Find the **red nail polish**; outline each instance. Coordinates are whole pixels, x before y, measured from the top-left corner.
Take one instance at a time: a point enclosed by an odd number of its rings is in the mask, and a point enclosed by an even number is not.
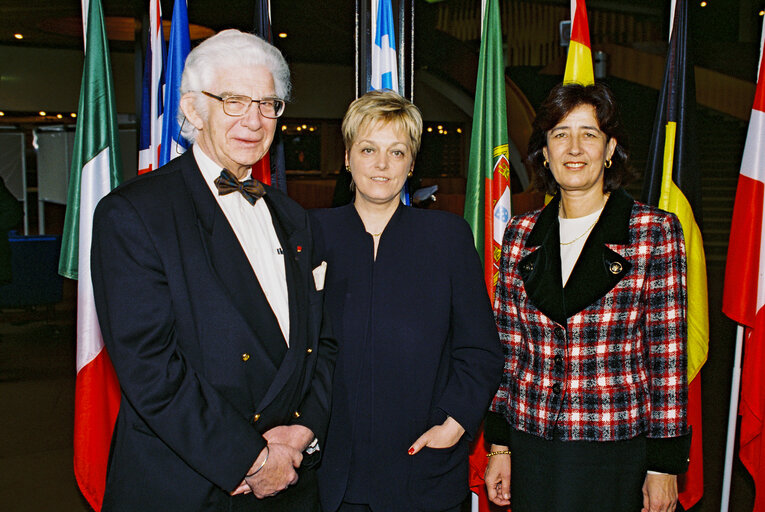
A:
[[[414,449],[413,447],[408,450],[408,454],[411,455],[414,453]]]

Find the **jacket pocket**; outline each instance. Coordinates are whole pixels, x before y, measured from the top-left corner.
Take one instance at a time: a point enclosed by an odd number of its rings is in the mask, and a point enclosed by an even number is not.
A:
[[[408,491],[411,502],[424,511],[440,511],[458,506],[465,498],[468,491],[468,443],[464,436],[453,447],[438,449],[426,447],[412,457],[411,468],[408,485]]]

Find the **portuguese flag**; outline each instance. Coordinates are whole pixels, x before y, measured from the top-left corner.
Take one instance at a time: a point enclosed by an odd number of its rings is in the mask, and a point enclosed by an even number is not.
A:
[[[510,171],[505,91],[505,81],[499,6],[498,0],[486,0],[483,13],[483,22],[472,130],[464,215],[473,232],[475,244],[484,265],[486,286],[491,298],[498,278],[502,239],[511,214]],[[474,444],[470,457],[470,488],[479,496],[479,511],[489,511],[489,504],[483,478],[486,466],[485,445],[482,432]]]

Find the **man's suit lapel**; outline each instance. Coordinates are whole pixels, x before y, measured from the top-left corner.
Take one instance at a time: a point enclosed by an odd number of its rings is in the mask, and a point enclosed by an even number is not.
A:
[[[294,370],[306,355],[307,345],[307,326],[309,306],[307,284],[313,281],[306,278],[311,272],[310,249],[311,243],[305,217],[298,220],[287,211],[283,202],[276,194],[271,193],[271,187],[266,187],[268,193],[263,197],[271,213],[275,228],[283,249],[289,302],[290,328],[290,339],[289,348],[274,380],[258,407],[260,409],[264,408],[276,397],[287,382],[295,378]]]
[[[277,320],[254,273],[238,239],[204,179],[190,150],[180,157],[187,159],[183,175],[197,211],[200,232],[211,268],[228,294],[234,308],[247,324],[260,341],[257,345],[277,369],[286,351],[286,345]]]
[[[624,245],[629,244],[629,224],[633,201],[622,189],[612,192],[598,222],[587,240],[565,287],[562,287],[558,211],[559,195],[554,198],[540,214],[525,244],[532,252],[520,260],[519,269],[529,300],[543,313],[557,323],[565,324],[567,319],[605,296],[630,270],[631,264],[623,257],[609,248],[607,244]]]

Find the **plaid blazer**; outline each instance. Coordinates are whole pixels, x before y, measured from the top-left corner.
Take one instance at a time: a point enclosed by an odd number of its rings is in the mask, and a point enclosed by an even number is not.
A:
[[[562,286],[557,195],[545,209],[513,218],[505,233],[494,305],[497,325],[505,354],[505,372],[487,419],[487,437],[491,442],[492,416],[503,418],[512,428],[548,439],[600,441],[625,440],[644,433],[648,439],[689,437],[686,421],[687,389],[686,365],[686,274],[685,249],[681,226],[675,215],[635,202],[624,190],[614,190],[583,249],[565,288]]]

